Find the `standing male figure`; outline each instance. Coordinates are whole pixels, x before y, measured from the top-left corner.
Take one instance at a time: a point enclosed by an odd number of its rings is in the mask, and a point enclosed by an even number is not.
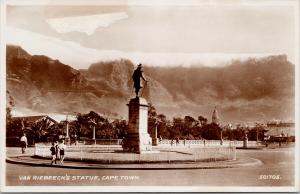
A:
[[[25,132],[21,138],[20,137],[20,142],[22,150],[22,154],[23,154],[27,151],[26,150],[28,144],[26,135]]]
[[[63,139],[59,145],[58,145],[60,157],[60,162],[62,166],[63,164],[63,163],[65,156],[66,144],[65,146],[64,141]]]
[[[140,78],[141,78],[145,81],[147,80],[143,77],[142,64],[139,64],[137,68],[136,70],[135,68],[134,74],[133,72],[132,78],[134,82],[134,85],[136,97],[138,97],[139,90],[143,87],[140,84]]]
[[[54,162],[56,165],[56,151],[55,144],[53,141],[51,148],[50,149],[52,158],[51,160],[51,164],[52,166]]]
[[[55,165],[57,162],[57,160],[60,160],[59,151],[58,145],[58,141],[55,141],[55,147],[54,145],[55,149]]]
[[[56,165],[56,161],[59,160],[60,160],[60,159],[58,151],[59,151],[58,146],[58,141],[55,141],[54,148],[55,146],[55,163]]]

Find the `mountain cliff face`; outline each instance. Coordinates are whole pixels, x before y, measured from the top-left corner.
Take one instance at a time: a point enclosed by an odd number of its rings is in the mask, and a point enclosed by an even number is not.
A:
[[[53,60],[45,56],[31,56],[21,48],[16,46],[7,46],[7,88],[14,101],[16,108],[24,108],[31,109],[35,111],[46,112],[65,112],[86,111],[95,105],[84,101],[83,99],[96,99],[102,96],[101,91],[97,91],[78,70],[76,70],[67,65],[63,64],[57,60]]]
[[[166,87],[177,104],[182,104],[181,110],[187,112],[200,112],[205,115],[210,116],[214,106],[217,106],[223,120],[240,121],[251,121],[275,119],[290,119],[294,118],[294,83],[295,79],[294,74],[295,72],[294,65],[288,62],[285,55],[277,55],[258,59],[249,59],[245,61],[233,61],[225,67],[197,67],[185,68],[181,67],[155,68],[149,68],[145,70],[152,77]]]
[[[190,115],[196,117],[200,115],[210,118],[213,109],[216,105],[222,121],[245,121],[294,118],[294,65],[290,64],[284,55],[280,55],[257,59],[251,59],[244,61],[233,61],[225,67],[193,67],[189,68],[181,67],[155,67],[145,66],[144,74],[148,82],[144,83],[142,95],[156,108],[159,113],[163,113],[169,117]],[[124,59],[107,62],[100,62],[92,64],[88,69],[76,70],[67,65],[44,56],[30,55],[20,47],[14,46],[7,46],[7,90],[15,105],[15,109],[24,108],[39,112],[59,113],[88,112],[92,110],[108,116],[127,118],[127,105],[129,98],[134,97],[133,83],[131,76],[135,67],[131,61]]]
[[[135,96],[134,91],[132,77],[133,72],[135,68],[133,63],[128,60],[123,59],[107,62],[101,62],[93,64],[86,70],[79,70],[97,90],[105,91],[105,95],[111,98],[121,98],[125,100],[124,102],[128,101],[129,98]],[[160,83],[145,73],[144,77],[145,77],[148,83],[142,82],[143,88],[141,91],[141,95],[147,99],[150,103],[154,104],[159,108],[162,106],[167,106],[174,105],[173,99],[171,95],[167,89]]]
[[[15,108],[24,108],[39,112],[73,113],[74,112],[86,112],[93,110],[105,115],[112,116],[116,116],[126,118],[127,114],[127,108],[126,104],[129,98],[134,96],[133,88],[133,84],[131,76],[135,66],[128,60],[120,60],[108,62],[101,62],[93,64],[86,70],[76,70],[67,65],[63,64],[57,60],[51,59],[45,56],[30,55],[20,47],[14,46],[7,46],[7,90],[12,97],[15,104]],[[150,102],[162,102],[166,101],[166,104],[172,101],[171,96],[161,84],[149,77],[146,78],[149,80],[149,86],[144,86],[143,97],[147,98]],[[162,96],[165,98],[158,98]]]

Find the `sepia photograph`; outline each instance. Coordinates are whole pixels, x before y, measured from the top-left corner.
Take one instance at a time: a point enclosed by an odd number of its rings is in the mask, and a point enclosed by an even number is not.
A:
[[[299,0],[293,0],[156,0],[152,1],[142,0],[1,0],[1,133],[1,191],[8,192],[163,192],[299,192]]]

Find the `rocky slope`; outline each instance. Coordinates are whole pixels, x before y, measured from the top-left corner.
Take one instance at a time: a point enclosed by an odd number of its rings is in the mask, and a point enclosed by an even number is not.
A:
[[[7,90],[12,97],[15,104],[16,109],[24,108],[39,112],[50,112],[63,113],[86,112],[93,110],[108,116],[127,118],[127,109],[126,104],[129,98],[134,96],[133,89],[133,84],[131,77],[134,66],[129,60],[122,60],[92,64],[88,70],[76,70],[67,65],[63,64],[57,60],[54,60],[44,56],[31,55],[21,48],[17,46],[7,46]],[[161,84],[147,76],[150,84],[146,86],[142,96],[146,98],[152,103],[159,104],[163,102],[167,105],[172,100],[171,96]]]
[[[87,111],[91,108],[95,107],[94,103],[90,104],[89,102],[83,99],[99,99],[103,94],[102,92],[95,89],[79,71],[74,69],[67,65],[63,64],[57,60],[53,60],[45,56],[31,56],[21,48],[16,46],[7,46],[7,89],[12,97],[15,104],[15,108],[26,108],[41,112],[64,112]]]
[[[210,118],[213,108],[217,106],[221,119],[225,122],[265,120],[276,119],[289,119],[294,117],[294,65],[288,62],[285,55],[279,55],[258,59],[251,59],[244,61],[233,61],[224,67],[193,67],[189,68],[179,67],[154,67],[148,66],[144,69],[147,83],[144,87],[143,96],[156,107],[159,113],[163,113],[169,117],[190,115],[196,117],[200,115]],[[14,46],[7,46],[7,90],[15,105],[16,109],[24,108],[39,112],[46,112],[66,113],[95,111],[105,115],[127,118],[127,103],[130,97],[134,97],[133,86],[131,76],[135,66],[131,61],[124,59],[107,62],[100,62],[92,64],[88,69],[76,70],[67,65],[44,56],[30,55],[20,47]]]

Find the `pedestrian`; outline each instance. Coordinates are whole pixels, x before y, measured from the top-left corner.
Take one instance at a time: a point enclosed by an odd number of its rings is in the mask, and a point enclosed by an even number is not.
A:
[[[55,141],[55,147],[54,145],[55,149],[55,163],[57,163],[57,160],[60,160],[59,151],[58,145],[58,141]]]
[[[52,166],[54,162],[56,165],[56,151],[55,144],[53,141],[51,148],[50,149],[52,158],[51,160],[51,164]]]
[[[26,134],[24,133],[22,137],[21,136],[20,141],[22,153],[23,155],[26,151],[26,149],[28,144]]]
[[[66,145],[64,144],[64,140],[62,140],[62,142],[58,145],[60,156],[60,162],[63,166],[63,163],[65,156]]]

